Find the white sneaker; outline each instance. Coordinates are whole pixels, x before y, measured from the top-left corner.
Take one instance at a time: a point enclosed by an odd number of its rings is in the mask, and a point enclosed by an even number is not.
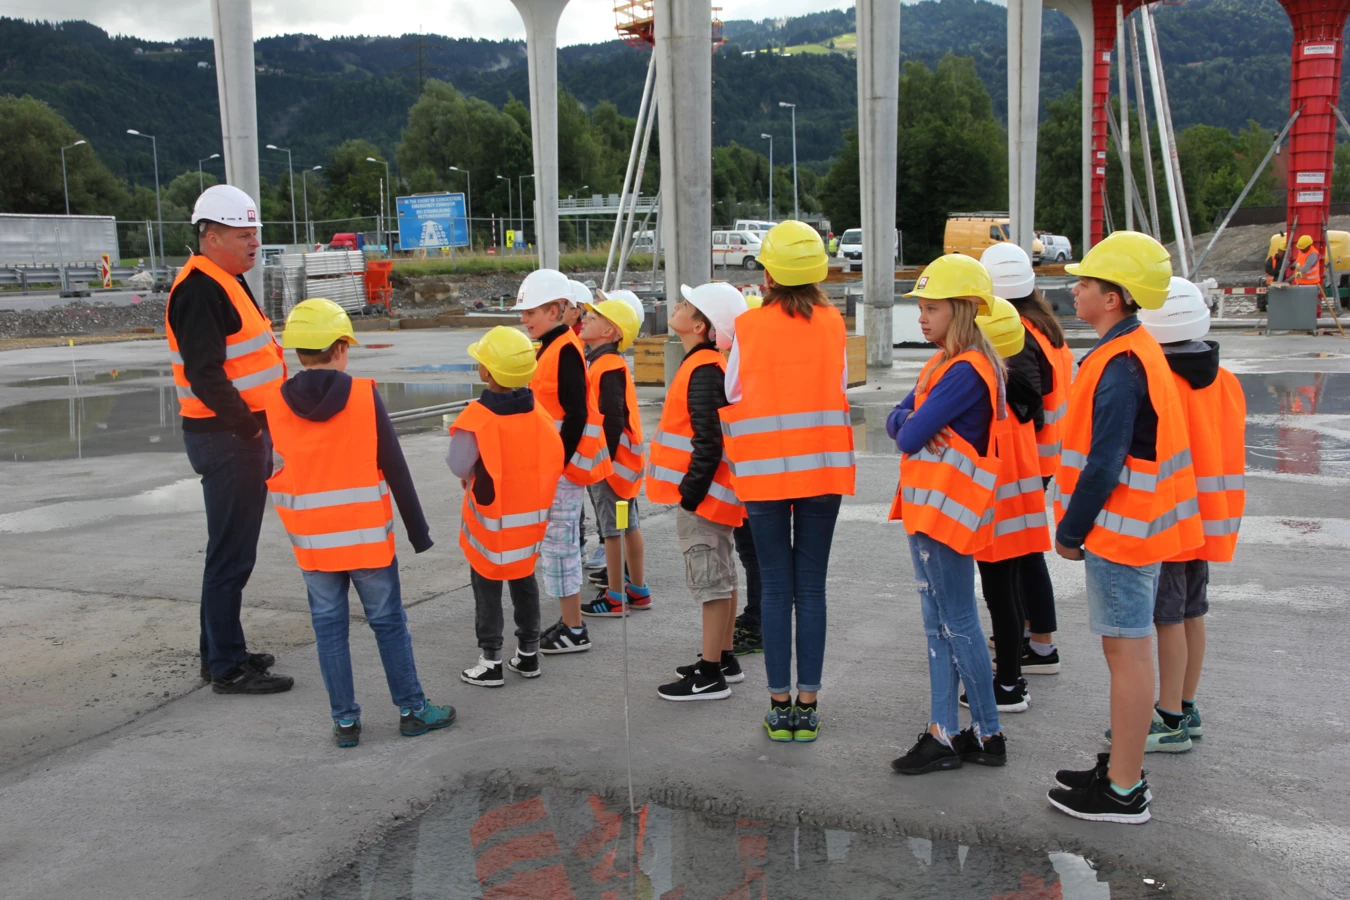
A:
[[[606,565],[606,556],[605,547],[602,543],[586,560],[584,564],[585,568],[596,569],[603,569]]]
[[[487,687],[498,687],[504,684],[502,663],[498,661],[490,661],[480,657],[476,665],[462,672],[461,677],[464,682]]]

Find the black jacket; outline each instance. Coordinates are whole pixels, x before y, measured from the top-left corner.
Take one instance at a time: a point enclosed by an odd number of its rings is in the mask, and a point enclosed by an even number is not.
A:
[[[514,390],[508,393],[484,389],[478,400],[494,415],[506,416],[532,412],[535,407],[534,395],[529,387]],[[495,500],[495,484],[480,456],[474,465],[474,477],[471,483],[477,505],[485,507],[491,505]]]
[[[680,485],[681,507],[689,511],[696,511],[707,495],[718,467],[723,457],[721,421],[717,411],[728,404],[725,391],[723,370],[717,365],[710,363],[696,367],[691,374],[688,386],[687,402],[693,433],[692,444],[693,448],[689,468]],[[686,353],[686,360],[692,353],[705,349],[716,349],[713,343],[706,342]]]
[[[1036,430],[1040,431],[1044,424],[1044,415],[1042,389],[1044,384],[1052,384],[1053,372],[1034,337],[1027,335],[1023,350],[1005,361],[1007,367],[1006,384],[1006,397],[1009,408],[1021,423],[1033,422]]]
[[[603,419],[603,430],[611,460],[615,457],[620,438],[627,423],[628,413],[626,402],[626,381],[624,372],[616,370],[601,375],[598,390],[598,407]],[[611,342],[599,346],[586,353],[587,362],[592,364],[601,357],[611,353],[618,355],[617,344]]]
[[[1193,389],[1198,390],[1208,387],[1217,379],[1219,367],[1219,346],[1216,342],[1195,340],[1162,345],[1164,354],[1170,368],[1176,374],[1184,378]]]
[[[428,526],[393,424],[376,390],[374,396],[377,437],[377,463],[396,503],[415,552],[420,553],[433,546]],[[288,406],[298,417],[317,422],[327,421],[346,407],[354,380],[346,373],[331,369],[304,369],[282,385],[280,394]]]
[[[571,459],[583,435],[587,417],[587,404],[586,395],[587,387],[585,363],[580,352],[569,346],[561,349],[558,362],[558,395],[564,414],[560,435],[563,443],[564,460]],[[539,355],[554,341],[570,329],[565,325],[559,325],[542,337]]]

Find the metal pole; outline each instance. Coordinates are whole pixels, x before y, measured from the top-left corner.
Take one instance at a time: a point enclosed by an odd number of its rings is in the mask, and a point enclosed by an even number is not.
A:
[[[1125,220],[1126,230],[1135,231],[1134,210],[1131,201],[1134,194],[1130,132],[1130,118],[1128,92],[1127,65],[1123,4],[1117,3],[1116,11],[1117,41],[1119,47],[1118,76],[1121,114],[1119,148],[1122,164],[1124,193],[1126,198],[1125,207]]]
[[[202,161],[203,160],[199,159],[199,194],[204,192],[204,178],[202,168]]]
[[[156,206],[157,212],[157,227],[158,241],[161,259],[164,255],[163,224],[157,156],[157,142],[156,138],[152,136],[152,152],[155,171]]]
[[[1129,27],[1132,50],[1134,80],[1140,126],[1141,145],[1145,162],[1144,167],[1146,186],[1149,198],[1149,206],[1152,235],[1157,240],[1161,240],[1161,231],[1152,155],[1150,131],[1148,121],[1146,99],[1143,84],[1142,68],[1137,29],[1135,21],[1130,18]]]
[[[601,285],[602,290],[609,290],[609,276],[618,248],[625,208],[631,188],[646,117],[650,115],[650,104],[655,76],[655,53],[650,61],[635,127],[628,163],[620,196],[620,204],[617,212],[605,270]]]
[[[632,215],[625,230],[625,237],[616,270],[614,288],[621,288],[621,280],[630,258],[635,248],[636,238],[632,228],[635,218],[636,204],[629,210]],[[647,231],[653,211],[661,201],[662,192],[658,191],[653,204],[644,215],[643,219],[638,232]]]
[[[1142,199],[1139,195],[1134,183],[1133,179],[1127,179],[1124,185],[1125,189],[1125,202],[1127,213],[1137,210],[1141,221],[1147,223],[1147,213],[1143,206]],[[1121,154],[1122,144],[1120,130],[1114,110],[1108,105],[1106,109],[1108,127],[1112,138],[1119,154]],[[1127,230],[1134,230],[1129,228],[1127,223]],[[1129,224],[1132,224],[1132,218]]]
[[[70,214],[70,210],[67,175],[65,155],[65,146],[61,150],[63,181],[63,190],[65,198],[65,212],[68,217]]]
[[[291,150],[287,149],[290,202],[292,213],[293,237],[293,244],[298,243],[298,230],[296,216],[296,208],[294,203],[293,182],[293,169],[292,154]]]
[[[1276,278],[1276,282],[1285,282],[1294,255],[1293,250],[1293,245],[1286,240],[1286,246],[1285,255]],[[1296,213],[1290,229],[1287,235],[1292,235],[1296,234],[1299,223],[1299,217]]]
[[[660,196],[658,197],[656,207],[656,216],[655,229],[653,233],[652,250],[652,266],[650,290],[655,291],[658,271],[659,267],[662,231],[662,209]]]
[[[793,184],[794,206],[794,219],[800,220],[798,201],[798,175],[797,152],[797,140],[795,126],[795,104],[791,104],[792,132],[793,158]]]
[[[304,216],[306,220],[306,244],[307,250],[313,243],[313,237],[309,214],[307,198],[307,176],[308,170],[302,170],[302,187],[304,210]]]
[[[1147,7],[1141,7],[1141,15],[1153,93],[1163,148],[1164,174],[1170,202],[1177,256],[1181,264],[1181,277],[1187,277],[1190,271],[1176,181],[1168,148],[1164,114],[1165,102],[1160,86],[1158,51],[1152,35],[1152,24]]]
[[[620,256],[612,288],[621,287],[621,280],[625,265],[624,261],[632,239],[633,228],[649,146],[650,140],[657,118],[657,101],[654,95],[650,102],[644,135],[632,186],[632,199],[629,208],[622,241],[620,245]]]
[[[761,138],[767,138],[769,142],[769,152],[768,156],[769,168],[768,201],[768,220],[773,222],[774,218],[773,189],[773,139],[772,135],[766,134],[761,134]]]
[[[1155,102],[1163,144],[1165,159],[1171,167],[1181,228],[1178,238],[1178,246],[1185,240],[1186,258],[1195,258],[1193,237],[1172,120],[1163,64],[1158,40],[1156,24],[1150,11],[1146,5],[1141,7],[1141,15],[1146,23],[1145,36],[1152,54],[1150,60],[1156,69],[1156,91]]]

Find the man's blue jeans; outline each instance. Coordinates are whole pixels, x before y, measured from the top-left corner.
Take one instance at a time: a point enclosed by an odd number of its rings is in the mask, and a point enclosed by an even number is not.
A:
[[[418,710],[425,704],[425,698],[416,670],[406,615],[402,603],[397,561],[396,557],[388,567],[337,572],[303,571],[316,641],[321,674],[330,699],[333,720],[352,720],[360,717],[360,707],[355,698],[349,644],[348,587],[354,584],[369,624],[375,635],[392,699],[396,707]]]
[[[798,499],[767,501],[745,502],[760,570],[762,587],[761,620],[766,672],[770,694],[784,694],[790,692],[793,654],[794,612],[798,691],[814,692],[820,690],[826,637],[826,580],[832,539],[842,495],[833,494]]]
[[[273,473],[271,434],[264,430],[259,437],[247,441],[230,432],[184,433],[187,458],[202,482],[208,533],[200,603],[200,651],[213,676],[225,676],[247,659],[246,643],[240,620],[242,594],[254,567],[261,526],[267,503],[266,479]]]

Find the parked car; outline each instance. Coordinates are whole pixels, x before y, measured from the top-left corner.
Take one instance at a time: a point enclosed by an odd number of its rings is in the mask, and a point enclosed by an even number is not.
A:
[[[1044,247],[1043,256],[1044,261],[1051,263],[1064,263],[1073,259],[1073,250],[1070,240],[1065,236],[1038,232],[1037,235]]]
[[[996,243],[1010,240],[1010,221],[1007,213],[991,212],[976,212],[972,213],[953,213],[948,216],[944,238],[944,253],[961,253],[980,259],[984,250]],[[1041,265],[1045,252],[1044,244],[1038,238],[1033,240],[1032,265]]]
[[[853,228],[845,231],[839,240],[836,258],[846,261],[844,268],[846,272],[861,271],[863,267],[863,233],[861,228]],[[894,259],[899,260],[899,234],[898,229],[895,234],[894,251]]]
[[[712,253],[714,266],[738,266],[751,270],[758,268],[758,258],[762,244],[760,233],[752,230],[730,230],[726,231],[713,231],[712,236]]]
[[[772,228],[776,223],[765,220],[746,220],[736,220],[733,229],[737,231],[752,231],[760,233],[766,232]]]

